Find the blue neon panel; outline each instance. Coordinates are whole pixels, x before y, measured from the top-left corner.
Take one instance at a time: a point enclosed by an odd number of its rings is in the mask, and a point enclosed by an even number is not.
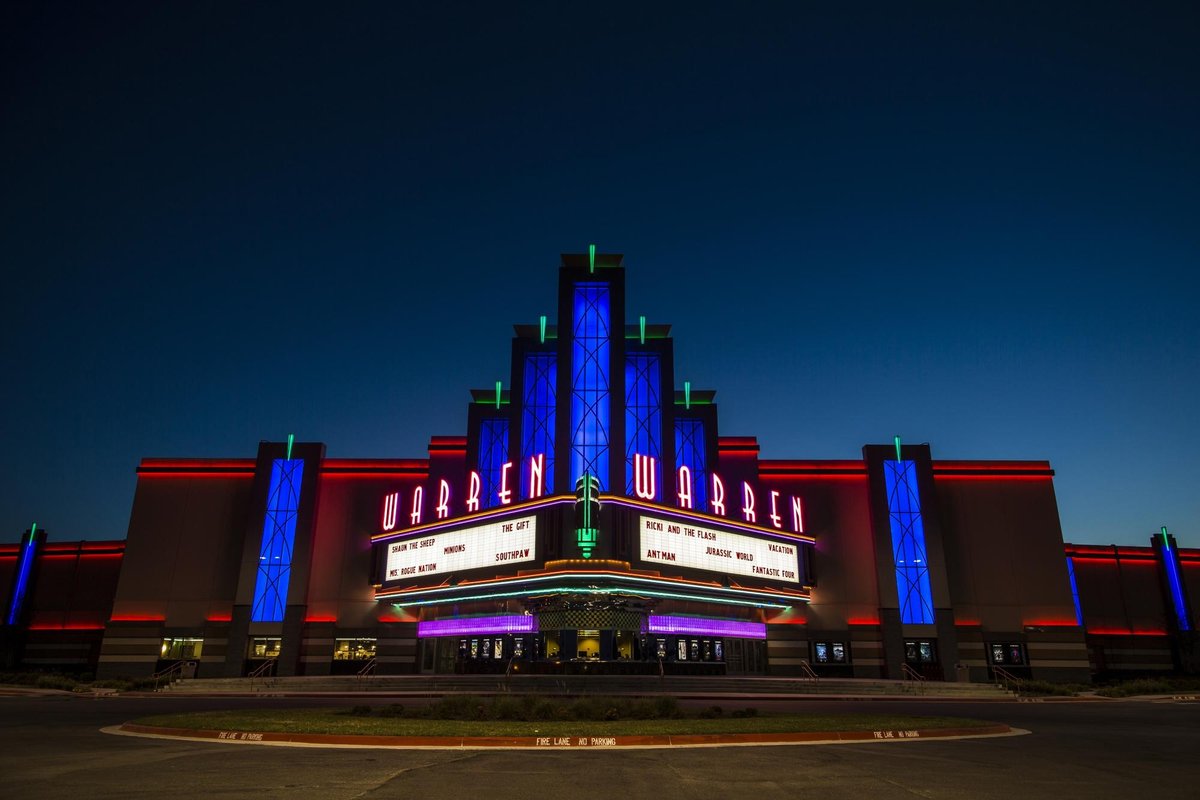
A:
[[[634,469],[634,454],[654,457],[656,461],[655,485],[660,498],[663,485],[661,447],[662,428],[660,358],[657,353],[631,353],[626,356],[625,375],[626,408],[625,415],[626,443],[626,494],[632,496],[635,488]]]
[[[283,622],[286,605],[304,464],[303,459],[274,459],[272,467],[251,619],[256,622]]]
[[[19,563],[11,602],[6,619],[6,625],[16,625],[19,620],[20,613],[28,587],[28,582],[36,556],[37,536],[35,532],[31,530],[28,537],[22,544]]]
[[[1072,557],[1067,557],[1067,566],[1070,584],[1074,605],[1077,622],[1078,625],[1083,626],[1083,617],[1078,592],[1073,561]]]
[[[906,624],[932,624],[934,617],[927,556],[915,463],[907,461],[884,461],[884,471],[897,584],[902,622]]]
[[[676,472],[682,466],[688,466],[692,476],[693,510],[707,512],[707,491],[706,444],[704,423],[697,419],[676,418],[675,423]]]
[[[1168,542],[1164,541],[1162,547],[1162,553],[1177,622],[1178,630],[1187,632],[1191,629],[1187,606],[1183,593],[1181,578],[1179,574],[1177,560],[1173,549]]]
[[[539,352],[526,354],[523,373],[522,450],[521,487],[522,497],[528,497],[530,473],[530,458],[545,453],[544,484],[548,495],[554,492],[554,483],[557,359],[554,353]]]
[[[479,462],[478,467],[481,479],[481,506],[486,509],[500,505],[498,493],[501,485],[503,466],[508,460],[508,450],[509,428],[508,420],[503,418],[481,419],[480,426],[479,451]],[[510,472],[510,483],[513,477]]]
[[[607,283],[578,283],[574,287],[572,329],[573,333],[571,400],[571,487],[585,473],[597,477],[601,491],[607,490],[609,477],[610,415],[610,312],[611,294]]]

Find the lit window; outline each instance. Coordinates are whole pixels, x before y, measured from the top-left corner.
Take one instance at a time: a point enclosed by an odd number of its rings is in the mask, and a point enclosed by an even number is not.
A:
[[[196,659],[201,657],[203,638],[167,638],[162,640],[160,658],[166,660]]]
[[[368,661],[376,657],[376,639],[370,638],[356,638],[354,639],[335,639],[334,660],[361,661]]]
[[[281,638],[273,637],[260,637],[258,638],[252,638],[249,644],[249,657],[252,659],[269,659],[278,658],[280,654],[281,642]]]

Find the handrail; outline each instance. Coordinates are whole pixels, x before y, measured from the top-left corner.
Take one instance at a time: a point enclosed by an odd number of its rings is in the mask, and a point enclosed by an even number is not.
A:
[[[356,675],[360,683],[375,673],[377,666],[377,658],[371,658],[356,674]]]
[[[815,671],[807,660],[801,658],[800,665],[801,670],[804,674],[804,678],[813,681],[820,681],[820,676]]]
[[[255,679],[265,676],[274,669],[277,659],[272,658],[267,660],[249,674],[250,682],[250,688],[253,689]]]
[[[905,680],[911,680],[919,682],[926,682],[926,677],[906,663],[901,665],[902,667],[902,674]]]
[[[178,660],[168,667],[155,673],[151,676],[155,681],[154,691],[159,691],[159,685],[162,680],[166,680],[168,686],[176,680],[182,678],[182,672],[185,664],[185,660]]]
[[[1021,692],[1021,686],[1022,680],[1006,670],[999,666],[994,665],[992,669],[995,677],[997,677],[1007,691],[1014,691],[1018,696]]]

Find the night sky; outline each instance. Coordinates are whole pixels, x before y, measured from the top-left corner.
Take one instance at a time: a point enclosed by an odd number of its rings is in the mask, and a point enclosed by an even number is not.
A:
[[[124,537],[140,457],[253,457],[260,439],[325,441],[329,457],[424,457],[429,435],[464,434],[469,389],[508,380],[511,324],[554,315],[559,252],[624,252],[630,315],[673,325],[679,382],[716,390],[724,435],[758,435],[764,458],[859,458],[863,443],[930,442],[936,459],[1049,459],[1067,542],[1143,544],[1163,524],[1186,546],[1200,546],[1200,35],[1197,3],[880,4],[680,4],[674,7],[492,4],[93,3],[5,3],[0,11],[0,374],[3,378],[0,541],[14,541],[34,520],[57,540]]]

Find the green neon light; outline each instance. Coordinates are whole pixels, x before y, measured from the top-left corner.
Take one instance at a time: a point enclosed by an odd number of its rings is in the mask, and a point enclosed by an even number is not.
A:
[[[589,244],[589,272],[594,274],[595,262],[595,252],[596,246],[593,244]]]
[[[36,522],[34,522],[31,526],[31,536],[36,534],[37,526]],[[1164,529],[1164,534],[1165,532],[1165,527]]]
[[[646,336],[646,316],[639,316],[639,334],[640,344],[644,345]]]
[[[495,383],[495,405],[498,410],[501,406],[502,388],[502,382],[498,380]]]
[[[592,517],[592,510],[591,506],[594,496],[593,477],[588,473],[584,473],[580,480],[582,483],[583,525],[576,529],[577,543],[582,552],[583,558],[589,559],[592,551],[598,545],[598,530],[595,526]]]
[[[543,344],[545,343],[546,335],[546,331],[547,319],[546,315],[541,315],[539,324],[540,326],[540,343]]]
[[[896,461],[902,461],[901,452],[901,440],[898,435],[894,437],[894,442],[896,453]]]
[[[685,405],[685,409],[690,410],[691,400],[691,386],[690,381],[685,381],[684,384]]]
[[[1166,526],[1161,526],[1161,535],[1163,540],[1164,546],[1169,549],[1168,531]]]
[[[293,447],[294,439],[294,434],[289,434],[288,437],[287,454],[286,456],[287,460],[291,460],[291,456]]]

